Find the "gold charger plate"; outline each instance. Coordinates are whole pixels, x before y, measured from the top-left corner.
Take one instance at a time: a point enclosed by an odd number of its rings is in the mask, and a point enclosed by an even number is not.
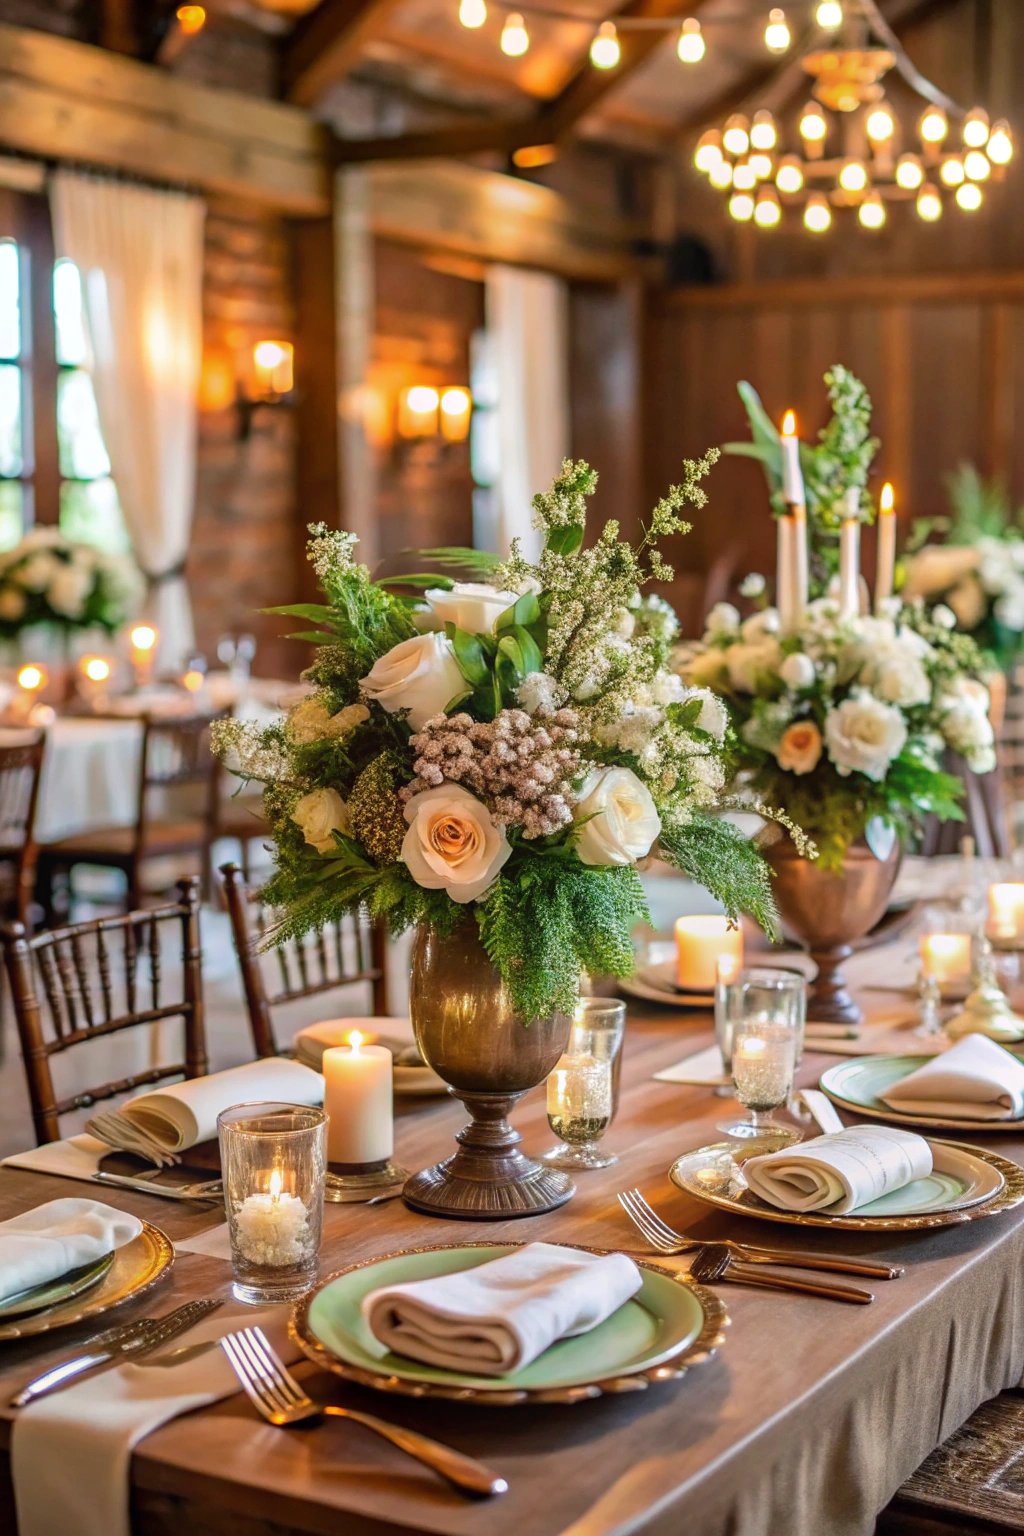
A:
[[[88,1291],[42,1311],[0,1324],[0,1341],[23,1338],[55,1330],[103,1313],[125,1301],[136,1298],[151,1288],[167,1271],[173,1262],[174,1253],[172,1243],[160,1229],[144,1222],[142,1232],[134,1240],[115,1252],[113,1262],[100,1282]]]
[[[710,1204],[742,1216],[805,1226],[877,1232],[912,1231],[956,1224],[999,1214],[1024,1202],[1024,1168],[988,1150],[940,1138],[928,1138],[935,1143],[965,1152],[995,1169],[1003,1177],[1002,1189],[987,1202],[924,1214],[858,1216],[854,1213],[832,1216],[822,1212],[795,1213],[777,1209],[760,1200],[751,1190],[739,1186],[730,1178],[728,1165],[743,1161],[766,1150],[763,1145],[738,1146],[734,1141],[713,1144],[678,1158],[669,1170],[669,1178],[678,1189]],[[681,1164],[693,1164],[684,1178]],[[696,1161],[707,1154],[703,1169]]]
[[[529,1402],[571,1404],[615,1393],[644,1390],[652,1383],[679,1379],[692,1366],[708,1359],[722,1342],[728,1316],[714,1293],[663,1266],[637,1259],[644,1283],[640,1291],[593,1331],[579,1338],[558,1341],[528,1366],[505,1378],[489,1378],[440,1370],[387,1352],[372,1336],[361,1316],[360,1299],[381,1284],[454,1272],[522,1247],[521,1243],[473,1243],[404,1250],[352,1265],[331,1275],[296,1304],[290,1324],[291,1335],[302,1351],[322,1368],[358,1384],[389,1393],[509,1406]],[[564,1245],[600,1255],[610,1250]]]

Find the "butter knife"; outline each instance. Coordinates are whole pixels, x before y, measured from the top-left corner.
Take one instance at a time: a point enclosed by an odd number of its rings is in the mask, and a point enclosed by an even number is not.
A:
[[[222,1304],[219,1299],[190,1301],[161,1319],[149,1320],[149,1326],[120,1340],[96,1341],[89,1351],[64,1361],[35,1378],[10,1400],[10,1407],[21,1407],[60,1388],[84,1373],[98,1366],[116,1360],[139,1358],[166,1343],[197,1323]]]

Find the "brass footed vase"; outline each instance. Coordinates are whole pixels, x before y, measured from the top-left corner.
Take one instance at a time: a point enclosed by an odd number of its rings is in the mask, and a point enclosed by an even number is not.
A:
[[[526,1024],[512,1010],[498,970],[484,952],[475,920],[470,919],[447,938],[421,926],[414,941],[410,993],[410,1016],[421,1056],[465,1104],[473,1119],[455,1135],[460,1147],[453,1156],[410,1177],[402,1192],[407,1204],[427,1214],[467,1219],[490,1220],[535,1215],[557,1208],[570,1198],[576,1189],[567,1174],[531,1161],[519,1148],[520,1136],[508,1123],[508,1113],[523,1094],[545,1080],[566,1048],[572,1019],[558,1014]]]
[[[802,857],[788,837],[764,850],[773,872],[773,890],[784,925],[806,943],[818,971],[808,993],[808,1019],[814,1021],[859,1024],[864,1014],[847,989],[841,968],[856,944],[876,925],[885,911],[900,865],[902,850],[897,839],[885,860],[878,859],[865,842],[850,846],[841,871],[822,870],[817,864]]]

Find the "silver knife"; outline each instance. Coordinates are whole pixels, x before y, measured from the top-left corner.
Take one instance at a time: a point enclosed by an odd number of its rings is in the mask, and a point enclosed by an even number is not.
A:
[[[38,1398],[58,1389],[85,1372],[116,1359],[141,1358],[151,1350],[159,1347],[194,1325],[222,1304],[219,1299],[190,1301],[161,1319],[147,1320],[148,1326],[118,1341],[101,1342],[104,1336],[97,1340],[89,1351],[60,1363],[31,1381],[10,1402],[11,1407],[22,1407]]]
[[[174,1186],[151,1183],[124,1175],[119,1175],[102,1171],[98,1171],[90,1176],[90,1181],[121,1187],[167,1199],[206,1202],[220,1202],[222,1198],[222,1189],[219,1179],[216,1183],[218,1187],[193,1191]]]

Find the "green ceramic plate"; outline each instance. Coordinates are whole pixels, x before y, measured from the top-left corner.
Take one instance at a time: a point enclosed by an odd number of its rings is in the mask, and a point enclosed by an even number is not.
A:
[[[708,1354],[718,1338],[708,1336],[710,1320],[713,1335],[725,1319],[706,1292],[653,1267],[643,1266],[642,1290],[589,1334],[558,1342],[524,1369],[502,1377],[461,1374],[432,1367],[389,1352],[373,1337],[359,1309],[365,1295],[383,1285],[437,1276],[472,1268],[513,1251],[519,1244],[449,1246],[399,1254],[347,1271],[326,1281],[305,1307],[300,1306],[296,1320],[297,1336],[314,1358],[332,1357],[370,1385],[381,1385],[386,1390],[435,1392],[440,1388],[453,1395],[504,1394],[509,1402],[535,1394],[589,1388],[608,1378],[621,1378],[657,1368],[703,1340]]]
[[[58,1278],[10,1297],[0,1303],[0,1320],[37,1312],[78,1296],[97,1284],[110,1270],[114,1257],[112,1252],[96,1262],[69,1272]]]
[[[988,1133],[1021,1131],[1023,1119],[992,1120],[964,1117],[947,1117],[929,1114],[910,1114],[893,1110],[880,1098],[881,1094],[934,1057],[925,1055],[869,1056],[849,1059],[827,1069],[820,1078],[820,1086],[835,1103],[858,1114],[916,1128],[937,1128],[963,1131],[976,1130]]]

